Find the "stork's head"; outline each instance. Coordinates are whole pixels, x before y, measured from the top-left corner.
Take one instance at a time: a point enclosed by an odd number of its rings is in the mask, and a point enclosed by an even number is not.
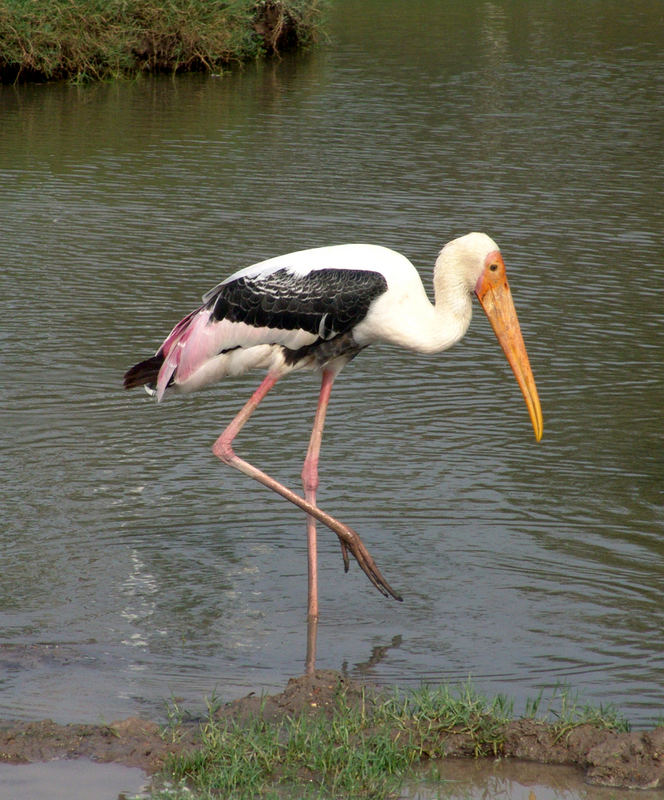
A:
[[[464,281],[469,292],[474,292],[488,318],[514,373],[523,394],[533,426],[537,442],[542,438],[543,424],[540,402],[507,279],[503,258],[495,242],[485,234],[475,232],[451,241],[441,250],[441,259],[454,264],[459,279]]]

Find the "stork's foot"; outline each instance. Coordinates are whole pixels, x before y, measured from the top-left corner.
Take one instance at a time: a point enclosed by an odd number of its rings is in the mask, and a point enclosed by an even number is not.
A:
[[[378,567],[359,536],[353,529],[344,525],[344,535],[335,530],[340,540],[345,569],[348,570],[348,550],[352,554],[360,567],[371,582],[385,597],[391,597],[399,601],[404,600],[389,584],[382,575]]]

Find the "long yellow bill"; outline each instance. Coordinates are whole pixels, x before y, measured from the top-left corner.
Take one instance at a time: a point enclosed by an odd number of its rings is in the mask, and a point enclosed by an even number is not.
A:
[[[540,442],[543,432],[543,421],[540,403],[534,379],[506,275],[505,267],[501,254],[496,251],[487,257],[484,270],[476,284],[475,292],[488,318],[513,371],[523,394],[534,430],[536,440]]]

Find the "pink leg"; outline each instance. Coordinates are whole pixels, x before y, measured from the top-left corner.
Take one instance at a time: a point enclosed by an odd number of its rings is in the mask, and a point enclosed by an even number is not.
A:
[[[225,454],[234,455],[231,445],[234,439],[248,420],[259,404],[278,381],[280,376],[276,374],[268,373],[258,388],[249,400],[224,431],[215,443],[212,449],[215,455],[223,461],[226,461]]]
[[[398,600],[402,599],[387,583],[356,532],[318,508],[315,504],[315,484],[317,484],[317,463],[326,408],[334,376],[333,372],[326,378],[324,373],[319,403],[304,471],[305,491],[313,491],[313,502],[303,498],[248,462],[238,457],[234,452],[232,446],[233,441],[259,404],[279,379],[279,375],[269,373],[249,400],[217,440],[212,449],[215,455],[226,464],[232,466],[271,489],[302,509],[310,516],[320,521],[338,535],[343,547],[349,550],[374,586],[386,596],[391,596]],[[309,597],[309,616],[317,617],[317,597],[314,602],[312,615],[312,598],[315,594],[315,588],[310,586]]]
[[[335,374],[328,370],[324,370],[318,404],[308,448],[302,471],[302,477],[305,500],[316,507],[316,492],[319,484],[318,471],[319,456],[326,413]],[[317,638],[317,628],[319,611],[318,600],[316,518],[307,513],[308,569],[308,624],[307,649],[305,667],[307,674],[313,674],[315,669]]]
[[[319,484],[318,471],[319,456],[326,413],[331,391],[335,376],[333,372],[325,369],[322,376],[322,381],[318,404],[307,453],[302,470],[302,477],[305,500],[313,506],[316,506],[316,492]],[[308,613],[308,618],[318,618],[317,555],[316,518],[307,513],[308,569],[309,582]]]

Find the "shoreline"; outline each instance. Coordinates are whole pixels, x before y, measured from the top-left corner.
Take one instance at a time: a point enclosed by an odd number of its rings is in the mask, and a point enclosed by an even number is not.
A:
[[[103,9],[92,0],[36,0],[30,3],[10,4],[0,15],[0,84],[15,84],[63,81],[82,83],[160,73],[173,74],[192,71],[219,72],[232,64],[275,55],[314,44],[320,36],[323,0],[242,0],[231,5],[207,0],[165,0],[112,2]]]
[[[373,712],[394,701],[386,698],[385,690],[360,685],[331,670],[319,670],[312,676],[291,677],[284,691],[276,695],[263,695],[253,692],[243,698],[211,708],[208,718],[191,718],[184,714],[166,726],[134,717],[104,725],[78,724],[59,725],[49,720],[15,723],[0,719],[0,762],[21,764],[58,759],[87,758],[97,762],[112,762],[142,769],[150,775],[168,779],[190,775],[190,764],[199,762],[211,724],[243,734],[258,723],[262,728],[283,731],[307,718],[328,727],[346,713],[361,713],[368,732],[377,726]],[[664,726],[642,731],[621,730],[579,718],[564,725],[535,717],[509,718],[489,718],[494,705],[474,695],[468,686],[458,695],[461,701],[470,698],[476,721],[451,723],[437,712],[426,721],[428,726],[408,769],[439,758],[499,759],[572,766],[582,772],[586,783],[618,789],[664,789]],[[409,712],[409,716],[394,717],[391,734],[395,740],[408,734],[423,735],[416,727],[419,712]],[[306,778],[325,783],[325,774]]]

